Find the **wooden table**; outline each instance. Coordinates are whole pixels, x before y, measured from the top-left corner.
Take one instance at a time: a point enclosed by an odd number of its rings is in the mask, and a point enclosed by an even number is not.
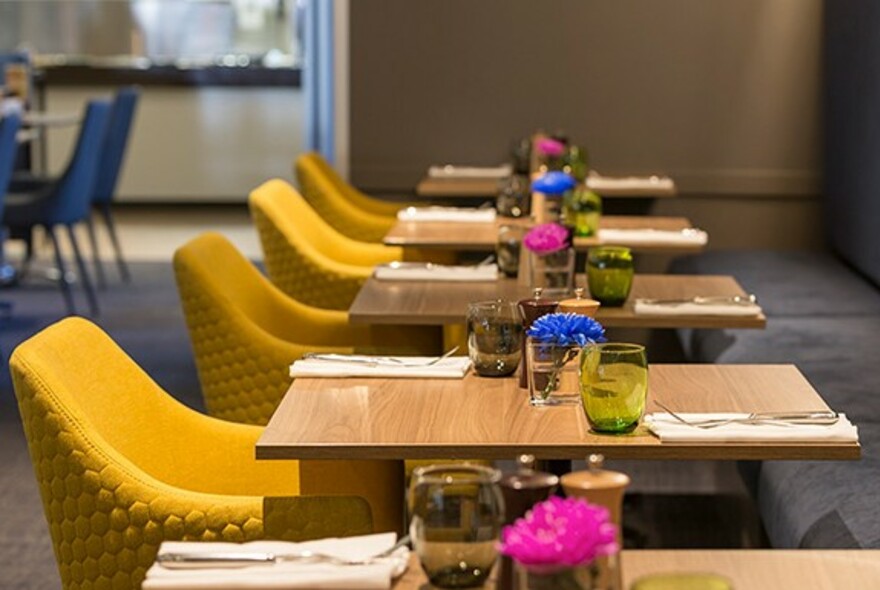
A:
[[[499,299],[515,301],[529,297],[531,293],[527,285],[518,283],[516,279],[503,278],[495,282],[459,282],[385,281],[371,277],[366,281],[349,309],[349,318],[352,323],[365,324],[447,325],[464,323],[469,302]],[[600,307],[596,318],[606,327],[665,328],[764,328],[767,320],[763,314],[751,317],[731,316],[683,316],[637,315],[633,309],[635,298],[677,299],[698,296],[745,296],[745,292],[733,277],[706,275],[667,275],[637,274],[634,278],[633,287],[630,297],[623,307]],[[587,284],[582,274],[576,281],[581,285]]]
[[[527,391],[519,389],[516,378],[484,378],[471,374],[460,380],[360,379],[296,379],[256,444],[257,459],[429,459],[438,457],[503,460],[528,452],[540,459],[581,459],[591,453],[603,453],[607,458],[732,460],[783,460],[858,459],[861,447],[856,443],[662,443],[642,425],[629,435],[600,435],[590,431],[581,407],[573,405],[538,408],[529,405]],[[794,365],[655,365],[649,368],[649,399],[660,398],[667,406],[683,412],[826,411],[827,405]],[[658,410],[649,403],[648,411]]]
[[[621,555],[621,563],[623,584],[621,590],[626,590],[639,578],[650,574],[708,572],[726,577],[736,590],[823,590],[880,588],[880,550],[624,550]],[[410,567],[401,579],[393,586],[394,590],[423,590],[430,587],[417,559],[413,556]],[[495,588],[490,582],[485,588]]]
[[[500,180],[492,178],[478,178],[456,179],[437,178],[426,176],[416,185],[416,194],[421,197],[434,198],[495,198],[498,193],[498,187]],[[674,185],[671,189],[662,185],[654,187],[625,188],[621,189],[608,187],[595,191],[605,198],[665,198],[677,196],[677,189]]]
[[[511,219],[499,218],[493,223],[416,222],[399,220],[382,241],[387,245],[464,251],[494,251],[498,237],[498,228],[502,225],[515,225],[528,226],[532,221],[525,219]],[[614,216],[606,215],[601,218],[600,227],[612,229],[654,229],[676,231],[692,228],[691,222],[685,217],[641,216]],[[704,249],[703,245],[651,243],[649,242],[630,246],[634,251],[677,254],[700,252]],[[584,250],[600,244],[598,238],[575,238],[574,245],[577,250]]]

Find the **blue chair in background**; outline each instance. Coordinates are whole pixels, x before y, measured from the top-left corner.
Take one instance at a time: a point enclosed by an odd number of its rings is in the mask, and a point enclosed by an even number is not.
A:
[[[18,132],[21,127],[21,117],[16,114],[10,114],[0,119],[0,218],[2,218],[3,205],[12,177],[17,157],[18,145],[16,138]],[[0,284],[7,284],[14,281],[16,274],[13,268],[6,263],[4,252],[5,234],[0,236]],[[1,301],[0,309],[8,309]]]
[[[101,162],[102,147],[111,110],[111,102],[95,100],[88,103],[78,139],[69,164],[64,173],[55,181],[26,192],[12,192],[8,194],[3,215],[3,224],[17,236],[24,236],[26,241],[26,265],[31,261],[33,248],[30,238],[34,227],[42,227],[51,239],[60,276],[59,284],[69,312],[76,313],[71,286],[69,282],[56,228],[61,225],[66,228],[92,315],[98,315],[97,299],[73,228],[75,224],[87,221],[91,211],[91,202]]]
[[[139,97],[139,89],[132,87],[119,89],[114,100],[110,117],[102,148],[101,161],[92,198],[92,209],[102,216],[110,237],[120,275],[124,282],[130,282],[130,273],[124,260],[113,220],[111,208],[123,162]],[[87,223],[92,248],[95,271],[99,285],[104,286],[105,280],[100,258],[94,226],[90,216]]]

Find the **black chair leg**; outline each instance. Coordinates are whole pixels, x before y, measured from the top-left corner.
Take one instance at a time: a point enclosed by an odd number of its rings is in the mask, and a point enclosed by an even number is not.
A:
[[[99,313],[97,298],[86,267],[85,261],[82,255],[74,230],[73,225],[66,225],[67,231],[74,253],[80,276],[87,298],[92,316],[97,317]]]
[[[128,267],[124,260],[115,227],[112,215],[111,208],[109,202],[101,205],[101,211],[110,236],[112,245],[114,249],[117,265],[123,282],[130,282],[131,278]]]
[[[95,269],[97,284],[100,289],[106,289],[106,281],[100,257],[98,244],[94,224],[90,214],[86,219],[86,224],[93,257],[93,264]]]
[[[50,227],[46,227],[46,232],[49,236],[53,245],[57,267],[60,273],[59,285],[69,313],[71,315],[75,315],[76,311],[74,303],[72,291],[67,279],[67,273],[60,247],[60,244],[54,226]]]

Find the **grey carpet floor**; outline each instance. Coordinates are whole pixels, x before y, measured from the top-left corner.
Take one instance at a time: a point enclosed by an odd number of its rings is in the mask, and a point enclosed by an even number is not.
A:
[[[12,318],[0,321],[0,349],[4,358],[0,370],[0,589],[58,589],[60,584],[46,524],[11,385],[7,363],[9,354],[18,343],[67,314],[56,285],[33,277],[14,289],[0,290],[0,299],[14,303]],[[754,513],[736,480],[731,463],[623,461],[610,464],[632,475],[634,492],[627,499],[627,545],[638,547],[728,547],[753,546],[761,541],[754,532],[744,539],[743,522],[755,527]],[[194,409],[203,409],[193,360],[170,263],[132,263],[133,283],[121,284],[112,271],[109,288],[100,292],[101,314],[95,321],[168,392]],[[77,290],[78,309],[86,309],[81,290]]]

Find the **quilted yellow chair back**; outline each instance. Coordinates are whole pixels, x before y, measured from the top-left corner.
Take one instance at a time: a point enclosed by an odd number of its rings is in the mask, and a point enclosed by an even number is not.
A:
[[[266,182],[251,193],[249,200],[250,211],[260,237],[267,271],[272,282],[291,297],[310,306],[328,309],[347,310],[363,283],[370,275],[375,265],[403,259],[402,249],[356,241],[341,234],[323,220],[288,183],[277,179]]]
[[[340,233],[353,239],[368,242],[380,243],[384,237],[396,222],[397,211],[405,205],[401,203],[391,203],[369,198],[344,181],[322,157],[315,153],[308,153],[297,158],[294,169],[302,195],[315,211],[330,225]]]
[[[253,448],[261,428],[227,423],[198,414],[172,399],[96,326],[78,317],[58,322],[20,345],[9,360],[12,378],[64,588],[138,588],[162,540],[215,540],[244,541],[264,537],[266,496],[291,496],[299,493],[298,463],[290,461],[260,465],[253,458]],[[304,500],[300,513],[312,512],[313,519],[298,522],[294,515],[280,513],[280,538],[309,538],[309,533],[355,534],[371,529],[368,505],[362,500],[352,503],[333,498],[309,499],[290,497],[277,500]],[[317,516],[333,520],[334,526],[322,527]],[[286,525],[300,528],[293,537],[283,531]]]
[[[174,266],[178,289],[190,337],[207,410],[213,416],[232,421],[253,424],[266,424],[289,386],[288,366],[305,352],[321,348],[327,341],[321,339],[326,330],[314,329],[319,317],[346,324],[348,314],[324,310],[314,310],[291,299],[279,291],[220,234],[206,233],[187,243],[174,253]],[[352,352],[352,347],[336,346],[333,351]]]

